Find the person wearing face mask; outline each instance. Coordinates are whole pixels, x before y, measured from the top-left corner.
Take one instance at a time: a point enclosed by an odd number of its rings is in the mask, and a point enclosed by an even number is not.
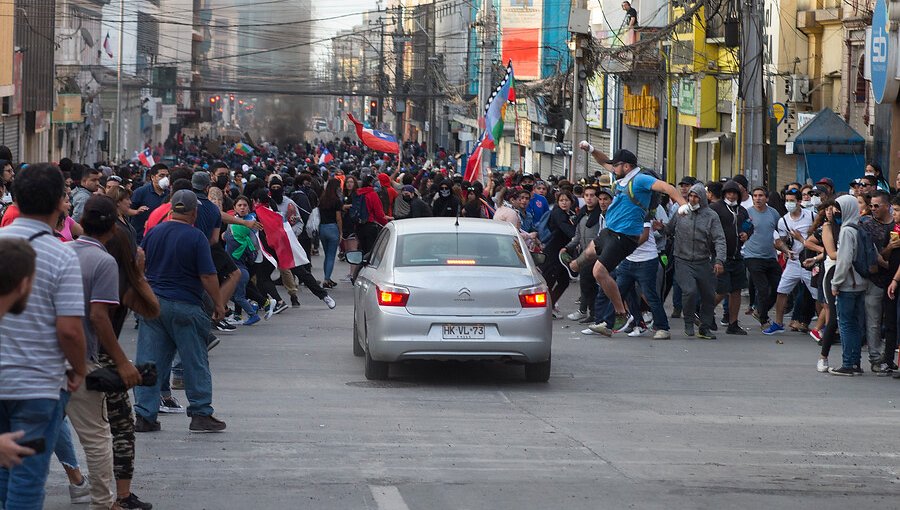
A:
[[[223,191],[223,196],[222,211],[228,211],[233,210],[234,206],[234,201],[232,197],[230,180],[230,170],[225,162],[217,161],[211,165],[210,170],[212,173],[212,182],[213,186]]]
[[[433,216],[431,207],[416,195],[416,189],[411,185],[404,185],[398,198],[397,201],[402,201],[406,206],[407,211],[405,215],[396,219],[414,218],[423,217],[429,217]],[[399,212],[396,206],[394,208],[395,214]]]
[[[694,336],[695,308],[699,305],[700,327],[696,337],[703,339],[716,339],[711,331],[714,319],[716,277],[723,273],[726,259],[727,245],[721,222],[717,213],[708,207],[705,187],[700,183],[693,185],[689,193],[688,215],[676,215],[669,222],[666,228],[668,234],[674,235],[674,247],[673,254],[677,268],[675,276],[683,293],[683,314],[685,322],[684,332],[686,336]]]
[[[143,212],[131,217],[131,222],[137,235],[136,243],[140,244],[145,231],[145,224],[151,213],[161,205],[166,199],[169,186],[169,169],[165,164],[159,163],[150,168],[148,173],[150,182],[135,190],[132,196],[132,207],[137,210],[145,206],[148,207]]]
[[[785,207],[788,212],[778,220],[774,247],[785,255],[786,263],[777,287],[777,295],[775,305],[775,320],[762,333],[766,335],[772,335],[780,333],[785,330],[783,321],[785,309],[789,295],[799,283],[803,283],[813,297],[817,297],[817,289],[811,284],[811,273],[801,267],[800,255],[804,247],[804,242],[809,234],[814,220],[814,215],[809,211],[802,209],[799,202],[799,191],[788,190],[785,194]]]
[[[801,188],[800,193],[801,200],[800,205],[804,210],[810,210],[815,214],[816,210],[816,206],[813,205],[811,200],[812,196],[812,185],[806,185]]]
[[[835,224],[839,225],[837,258],[831,285],[832,295],[836,297],[837,309],[837,325],[840,331],[840,339],[842,350],[842,363],[840,368],[829,367],[828,372],[833,375],[842,376],[851,376],[864,373],[860,365],[861,357],[861,345],[864,334],[863,325],[865,318],[865,292],[869,281],[857,272],[853,263],[856,256],[859,216],[859,208],[857,200],[853,196],[845,195],[836,199],[837,208],[833,216]]]
[[[691,212],[691,208],[679,192],[671,185],[642,172],[633,153],[624,149],[617,152],[611,159],[586,141],[582,141],[579,147],[589,153],[608,170],[615,172],[617,179],[615,183],[615,197],[606,214],[606,228],[602,229],[594,243],[598,250],[593,274],[613,306],[615,314],[614,322],[597,332],[609,336],[614,332],[628,327],[632,321],[632,315],[628,313],[615,280],[610,274],[617,266],[637,248],[639,239],[644,230],[645,220],[648,216],[651,198],[654,192],[667,194],[674,201],[680,204],[678,214],[685,215]]]
[[[738,324],[738,316],[741,304],[741,293],[748,285],[745,266],[741,251],[742,244],[749,238],[749,234],[746,230],[749,223],[749,217],[746,209],[739,203],[741,196],[741,188],[735,181],[729,180],[723,186],[723,200],[711,204],[710,208],[718,214],[726,241],[726,256],[722,273],[718,278],[716,292],[716,305],[728,298],[727,320],[728,327],[725,333],[735,335],[745,335],[748,333]]]
[[[462,203],[458,196],[453,191],[452,182],[448,180],[444,180],[439,184],[437,195],[433,204],[433,212],[435,217],[455,217],[461,214]]]

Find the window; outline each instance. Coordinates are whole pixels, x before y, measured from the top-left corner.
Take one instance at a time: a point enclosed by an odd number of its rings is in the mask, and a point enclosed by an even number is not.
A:
[[[383,258],[388,243],[389,233],[388,229],[382,229],[382,230],[376,241],[371,254],[368,265],[377,268]]]
[[[517,236],[501,234],[486,234],[425,233],[405,235],[399,238],[396,258],[398,267],[407,266],[443,266],[452,265],[509,267],[522,268],[526,267],[526,260]]]

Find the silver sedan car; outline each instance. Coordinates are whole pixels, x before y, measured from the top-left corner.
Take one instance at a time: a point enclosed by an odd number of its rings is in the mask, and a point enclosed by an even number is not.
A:
[[[354,283],[354,318],[353,353],[365,357],[365,374],[368,379],[387,379],[390,363],[407,360],[497,360],[523,363],[527,381],[546,382],[550,376],[552,320],[548,288],[514,227],[508,223],[482,219],[452,218],[417,218],[391,222],[381,232],[370,254],[366,255]],[[361,252],[348,253],[348,261],[355,262],[362,258]]]

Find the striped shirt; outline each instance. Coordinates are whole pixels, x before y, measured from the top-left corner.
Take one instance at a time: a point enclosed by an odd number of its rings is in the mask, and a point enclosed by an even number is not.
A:
[[[50,228],[46,223],[31,219],[19,217],[11,225],[0,229],[0,238],[9,237],[28,238],[42,231],[48,234],[32,239],[31,244],[37,253],[35,278],[25,311],[19,315],[7,313],[0,322],[0,400],[20,400],[44,398],[57,400],[61,389],[65,383],[66,360],[59,345],[56,327],[57,317],[83,317],[85,308],[80,266],[74,250],[54,237]]]

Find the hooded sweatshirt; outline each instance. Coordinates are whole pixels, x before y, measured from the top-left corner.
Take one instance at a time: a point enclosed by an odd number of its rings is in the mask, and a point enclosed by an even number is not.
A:
[[[676,258],[692,262],[707,261],[713,258],[716,263],[724,264],[726,257],[726,243],[719,215],[708,206],[704,184],[696,183],[691,188],[689,193],[698,195],[700,207],[684,216],[676,215],[670,221],[667,227],[667,231],[674,234],[674,250],[673,254]]]
[[[860,216],[858,203],[856,197],[847,195],[836,198],[841,210],[841,223],[838,241],[838,253],[832,283],[832,288],[843,292],[858,292],[865,291],[868,286],[868,281],[853,269],[853,261],[856,255],[858,231],[854,228],[846,228],[850,225],[858,225]]]
[[[724,199],[709,205],[709,207],[719,215],[726,241],[727,250],[726,254],[728,259],[739,258],[742,243],[739,238],[741,232],[749,218],[748,212],[739,202],[733,206],[727,205]],[[724,189],[739,191],[736,184],[732,182],[726,184]]]
[[[373,222],[383,226],[387,224],[388,220],[384,213],[380,198],[372,186],[365,187],[362,187],[357,190],[357,194],[362,197],[367,208],[369,222]]]

